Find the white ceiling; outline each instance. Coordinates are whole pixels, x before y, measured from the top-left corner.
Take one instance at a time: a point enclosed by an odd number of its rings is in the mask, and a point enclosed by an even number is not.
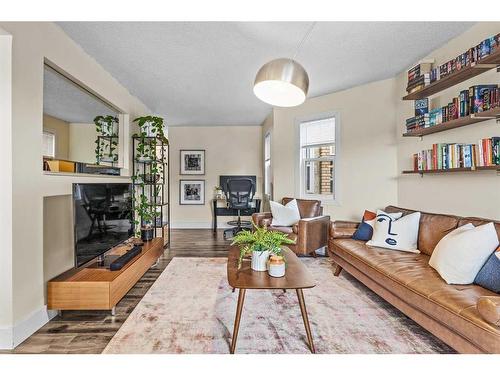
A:
[[[298,44],[311,24],[303,22],[67,22],[60,22],[62,29],[107,70],[155,113],[164,116],[169,125],[245,125],[260,124],[270,111],[271,107],[259,101],[253,94],[253,80],[260,66],[273,58],[293,56]],[[309,98],[373,81],[392,77],[470,27],[472,23],[432,22],[322,22],[317,24],[296,58],[308,71],[310,80]]]

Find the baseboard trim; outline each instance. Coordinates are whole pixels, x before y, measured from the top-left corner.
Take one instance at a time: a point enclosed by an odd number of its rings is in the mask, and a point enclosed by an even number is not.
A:
[[[13,349],[24,341],[40,328],[52,319],[57,315],[57,311],[51,310],[47,310],[47,306],[44,306],[13,326],[9,327],[0,328],[0,349]]]
[[[0,327],[0,350],[5,350],[12,349],[13,347],[13,342],[12,338],[13,334],[12,331],[12,327]]]

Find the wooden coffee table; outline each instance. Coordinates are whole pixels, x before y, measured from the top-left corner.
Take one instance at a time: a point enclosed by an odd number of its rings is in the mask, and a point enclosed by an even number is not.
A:
[[[248,260],[244,260],[241,268],[238,270],[239,247],[235,246],[231,246],[228,256],[227,271],[228,282],[231,287],[239,289],[239,293],[230,352],[233,355],[235,350],[245,295],[247,289],[295,289],[297,294],[298,299],[307,336],[309,348],[313,354],[315,351],[303,293],[303,289],[315,287],[315,282],[305,266],[291,250],[287,248],[283,248],[284,255],[287,263],[286,273],[284,277],[276,278],[269,276],[267,272],[253,271],[250,266],[251,262]]]

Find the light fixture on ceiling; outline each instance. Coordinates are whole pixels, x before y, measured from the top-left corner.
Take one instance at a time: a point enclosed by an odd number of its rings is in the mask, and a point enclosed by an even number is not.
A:
[[[307,95],[309,84],[309,78],[306,71],[295,59],[301,47],[312,31],[316,22],[313,22],[301,41],[298,46],[293,58],[281,58],[273,60],[267,63],[260,68],[255,78],[253,92],[261,100],[274,106],[283,107],[291,107],[301,105],[305,100]]]

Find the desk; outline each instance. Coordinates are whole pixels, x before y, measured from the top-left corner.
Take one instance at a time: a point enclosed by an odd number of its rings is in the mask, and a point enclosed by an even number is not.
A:
[[[227,208],[227,203],[225,199],[212,199],[213,213],[213,231],[216,232],[217,228],[217,216],[238,216],[238,210],[234,209]],[[260,212],[261,203],[261,199],[253,199],[251,204],[252,208],[241,210],[241,216],[250,216],[254,213]]]

